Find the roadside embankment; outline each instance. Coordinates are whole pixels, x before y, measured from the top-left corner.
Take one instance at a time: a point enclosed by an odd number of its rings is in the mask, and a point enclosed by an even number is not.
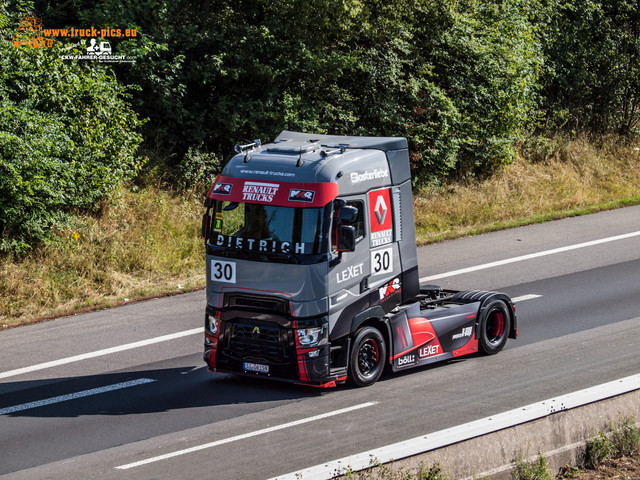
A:
[[[395,462],[396,467],[415,468],[422,464],[439,464],[452,478],[469,480],[488,477],[497,480],[512,479],[511,471],[516,467],[515,459],[521,456],[533,458],[541,454],[546,460],[551,472],[558,473],[567,465],[584,465],[587,441],[625,418],[640,416],[640,389],[618,396],[567,410],[558,411],[536,420],[461,442]]]
[[[328,462],[280,477],[277,480],[301,479],[314,480],[330,478],[341,474],[358,479],[442,478],[441,476],[407,477],[403,473],[424,471],[425,466],[437,465],[439,471],[448,478],[469,480],[483,478],[498,480],[509,479],[519,460],[542,456],[551,472],[558,473],[564,466],[585,465],[587,442],[602,432],[626,419],[638,417],[640,413],[640,373],[631,376],[525,406],[443,430]]]

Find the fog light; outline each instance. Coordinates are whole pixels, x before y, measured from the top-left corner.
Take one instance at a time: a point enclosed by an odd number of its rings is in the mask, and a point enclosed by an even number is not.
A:
[[[310,352],[308,352],[309,357],[311,358],[315,358],[319,356],[320,352],[320,350],[318,349],[315,350]]]

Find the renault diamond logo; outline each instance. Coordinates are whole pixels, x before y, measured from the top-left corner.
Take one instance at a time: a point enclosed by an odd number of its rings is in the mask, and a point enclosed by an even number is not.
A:
[[[385,220],[388,208],[384,199],[382,195],[378,196],[374,210],[376,217],[378,221],[379,225],[383,225]]]
[[[258,326],[255,326],[252,331],[252,337],[254,338],[258,338],[260,335],[260,330]]]

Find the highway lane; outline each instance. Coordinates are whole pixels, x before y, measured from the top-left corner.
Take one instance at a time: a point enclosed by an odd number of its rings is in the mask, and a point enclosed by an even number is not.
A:
[[[202,337],[195,335],[0,380],[0,409],[139,379],[150,379],[154,382],[16,412],[0,415],[0,472],[11,478],[62,477],[83,479],[90,470],[100,478],[121,478],[123,471],[114,468],[157,455],[225,439],[375,400],[378,404],[360,410],[224,444],[127,470],[131,478],[211,476],[215,478],[265,478],[395,441],[434,431],[553,396],[638,372],[637,338],[640,312],[640,239],[635,238],[487,270],[441,281],[442,286],[499,288],[514,296],[535,294],[543,296],[518,304],[520,338],[497,357],[475,357],[385,378],[367,390],[341,388],[329,391],[208,374],[201,361]],[[172,297],[0,333],[0,358],[4,371],[201,326],[203,293]],[[420,249],[421,273],[437,273],[640,229],[640,209],[633,208],[460,240]]]

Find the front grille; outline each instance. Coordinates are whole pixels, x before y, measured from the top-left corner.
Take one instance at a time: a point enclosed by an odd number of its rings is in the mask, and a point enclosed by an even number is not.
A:
[[[289,361],[289,344],[288,331],[277,327],[259,325],[243,324],[234,324],[231,329],[231,333],[229,341],[227,353],[231,356],[241,360],[261,362],[272,364],[285,363]]]
[[[289,315],[289,302],[284,299],[275,297],[255,295],[247,295],[239,293],[230,293],[225,295],[225,306],[230,307],[245,308],[254,309],[262,311],[273,311]]]

